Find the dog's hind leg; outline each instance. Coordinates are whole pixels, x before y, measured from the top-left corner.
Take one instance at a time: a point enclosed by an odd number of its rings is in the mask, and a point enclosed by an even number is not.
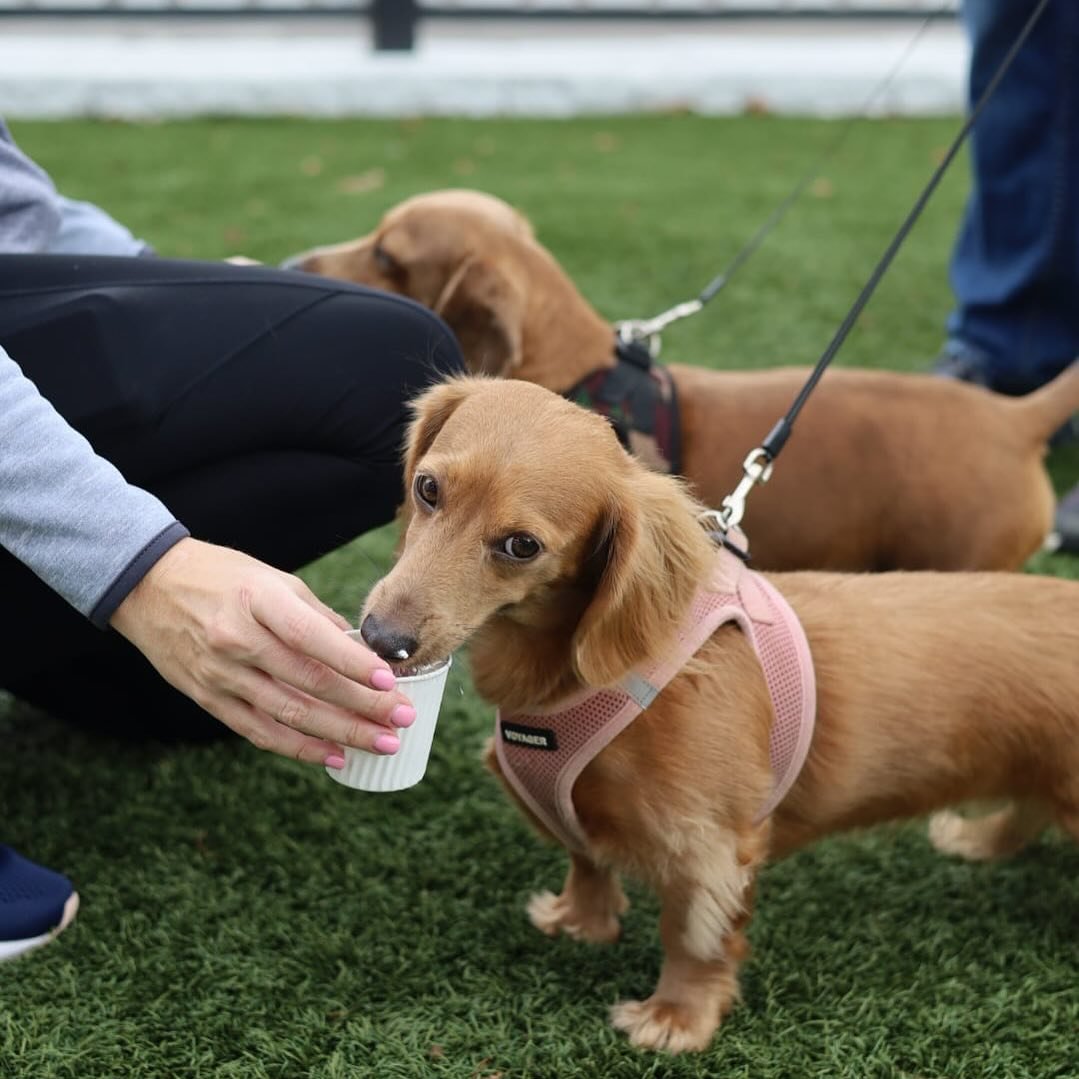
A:
[[[1053,813],[1049,804],[1039,800],[1022,800],[1009,803],[1003,808],[982,817],[966,817],[954,810],[946,810],[933,814],[929,823],[929,838],[935,848],[942,852],[975,861],[981,861],[1005,858],[1017,853],[1039,834],[1052,821]]]
[[[630,906],[623,892],[618,875],[611,869],[598,866],[583,855],[572,853],[570,866],[562,893],[556,896],[549,891],[532,895],[526,909],[532,924],[551,937],[563,932],[572,938],[599,943],[608,943],[617,940],[621,932],[620,917]]]

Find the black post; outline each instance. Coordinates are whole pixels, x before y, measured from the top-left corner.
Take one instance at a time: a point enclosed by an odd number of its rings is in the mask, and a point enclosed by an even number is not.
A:
[[[381,51],[412,51],[415,40],[415,30],[419,15],[419,11],[416,0],[373,0],[370,12],[373,24],[374,49]]]

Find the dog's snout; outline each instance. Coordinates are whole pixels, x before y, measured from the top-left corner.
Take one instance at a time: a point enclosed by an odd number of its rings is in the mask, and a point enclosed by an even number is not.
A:
[[[387,622],[377,618],[372,614],[367,614],[360,627],[362,639],[374,652],[387,661],[404,661],[414,655],[418,647],[418,640],[407,632]]]

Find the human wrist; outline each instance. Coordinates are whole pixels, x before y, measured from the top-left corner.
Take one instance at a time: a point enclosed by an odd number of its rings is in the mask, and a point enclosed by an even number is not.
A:
[[[135,612],[143,606],[143,602],[159,578],[173,567],[186,559],[190,546],[196,543],[182,525],[179,532],[171,533],[168,529],[148,544],[132,564],[140,562],[137,574],[126,571],[124,579],[128,586],[118,594],[105,620],[96,624],[109,626],[126,636]]]

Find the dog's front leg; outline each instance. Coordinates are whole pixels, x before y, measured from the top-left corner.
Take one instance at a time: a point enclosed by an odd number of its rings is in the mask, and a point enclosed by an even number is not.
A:
[[[533,895],[526,907],[531,923],[547,935],[555,936],[561,931],[574,938],[599,943],[613,942],[619,937],[621,929],[619,918],[629,907],[617,874],[613,869],[602,867],[583,855],[571,852],[571,862],[562,893],[557,896],[548,891]],[[499,779],[507,793],[541,836],[554,841],[554,837],[521,799],[514,787],[506,780],[498,760],[493,740],[489,738],[484,751],[484,763]]]
[[[533,895],[526,908],[532,924],[548,935],[555,936],[560,931],[575,939],[607,944],[618,939],[621,929],[619,918],[629,907],[617,873],[608,868],[599,866],[583,855],[571,852],[571,862],[562,893],[557,896],[548,891]]]
[[[613,1026],[627,1033],[631,1042],[639,1047],[675,1052],[706,1049],[724,1016],[730,1011],[739,996],[738,969],[750,950],[743,930],[749,921],[758,856],[729,843],[726,856],[709,866],[710,872],[695,877],[682,875],[659,885],[662,906],[660,932],[665,954],[661,974],[653,995],[644,1001],[621,1001],[611,1009]]]

